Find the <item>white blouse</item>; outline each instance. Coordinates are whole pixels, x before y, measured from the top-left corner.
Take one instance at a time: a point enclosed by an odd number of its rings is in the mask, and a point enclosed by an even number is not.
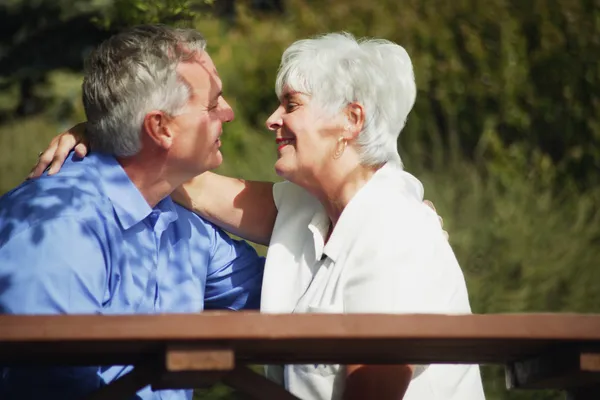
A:
[[[380,169],[357,193],[344,210],[326,245],[325,240],[330,222],[322,205],[304,189],[288,182],[275,184],[273,192],[278,214],[267,255],[262,292],[261,312],[270,313],[423,313],[466,314],[471,313],[465,281],[461,269],[443,232],[435,212],[423,203],[423,187],[417,179],[394,165],[388,164]],[[483,400],[484,395],[478,366],[437,364],[418,368],[403,400]],[[267,367],[267,375],[272,379],[282,382],[289,391],[304,400],[333,400],[341,398],[345,380],[343,365],[309,365]]]

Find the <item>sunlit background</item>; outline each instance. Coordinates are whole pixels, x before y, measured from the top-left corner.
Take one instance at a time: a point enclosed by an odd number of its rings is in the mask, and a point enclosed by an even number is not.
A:
[[[416,104],[399,142],[406,169],[424,181],[426,198],[434,201],[467,278],[474,313],[546,311],[600,312],[600,7],[595,0],[341,0],[337,1],[263,0],[244,1],[224,0],[2,0],[0,10],[0,194],[21,182],[50,138],[84,118],[80,96],[82,60],[93,46],[120,28],[148,21],[197,27],[208,39],[208,49],[223,79],[225,96],[235,110],[236,119],[225,127],[221,173],[253,179],[278,179],[271,168],[275,159],[274,139],[264,127],[264,120],[276,106],[274,80],[282,51],[293,41],[320,33],[344,30],[356,35],[386,38],[404,46],[412,57],[419,91]],[[547,392],[507,392],[502,368],[482,368],[488,400],[514,399],[543,400],[559,399],[563,395]],[[220,386],[213,390],[197,392],[198,399],[236,399],[235,394]]]

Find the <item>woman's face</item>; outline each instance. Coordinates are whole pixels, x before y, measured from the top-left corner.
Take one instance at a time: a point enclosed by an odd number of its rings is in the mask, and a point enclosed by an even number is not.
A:
[[[281,104],[267,120],[267,128],[274,132],[278,156],[275,166],[277,174],[287,180],[295,183],[306,188],[323,179],[335,161],[333,156],[343,131],[345,117],[341,112],[333,117],[329,116],[317,107],[309,95],[285,89],[282,95]]]

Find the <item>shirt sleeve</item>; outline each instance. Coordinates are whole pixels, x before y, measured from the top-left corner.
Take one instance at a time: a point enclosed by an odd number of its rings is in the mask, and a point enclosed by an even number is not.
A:
[[[104,256],[98,237],[91,228],[75,218],[60,218],[33,226],[3,241],[0,247],[0,314],[55,314],[98,313],[101,309],[107,278]],[[80,368],[60,367],[22,367],[0,368],[0,399],[77,399],[103,385],[96,366]]]
[[[205,292],[205,309],[226,309],[235,310],[248,309],[257,310],[260,306],[260,298],[264,267],[264,257],[260,257],[252,246],[244,241],[232,239],[221,229],[214,227],[214,234],[212,248],[212,253],[208,268]]]

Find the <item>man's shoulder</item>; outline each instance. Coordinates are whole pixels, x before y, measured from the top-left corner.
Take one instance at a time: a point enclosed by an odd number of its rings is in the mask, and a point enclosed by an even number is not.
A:
[[[37,179],[25,181],[15,188],[0,197],[0,231],[10,228],[11,232],[15,234],[32,226],[63,218],[84,220],[105,215],[110,209],[110,203],[104,193],[98,177],[94,176],[94,172],[86,169],[79,171],[71,169],[52,176],[44,176]]]
[[[198,235],[204,238],[211,239],[214,237],[215,233],[220,233],[222,229],[195,213],[176,203],[173,202],[175,210],[177,213],[177,219],[175,223],[180,231],[188,232],[190,239]]]

